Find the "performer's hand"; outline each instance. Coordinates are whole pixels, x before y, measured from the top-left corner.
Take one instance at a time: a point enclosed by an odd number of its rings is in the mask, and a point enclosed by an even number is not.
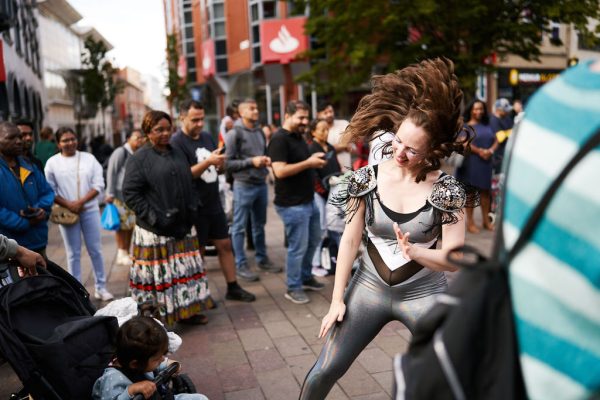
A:
[[[397,238],[398,244],[402,251],[404,259],[411,260],[414,255],[412,255],[414,247],[408,241],[410,233],[408,232],[404,234],[401,231],[398,224],[394,222],[393,227]]]
[[[319,338],[324,337],[331,328],[336,322],[341,322],[345,314],[346,308],[345,304],[342,302],[332,302],[329,311],[325,317],[323,318],[319,334]]]

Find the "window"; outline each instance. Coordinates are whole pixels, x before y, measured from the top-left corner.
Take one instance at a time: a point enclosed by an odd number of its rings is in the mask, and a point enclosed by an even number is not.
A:
[[[224,37],[226,36],[225,27],[225,22],[215,22],[214,25],[214,37],[216,38],[220,37]]]
[[[260,42],[259,25],[254,25],[252,28],[252,34],[253,38],[252,42],[254,43],[258,43]]]
[[[185,28],[185,38],[193,38],[193,27],[191,26],[189,26]]]
[[[194,42],[192,41],[190,42],[186,42],[186,54],[191,54],[195,52]]]
[[[287,12],[288,16],[298,16],[307,15],[308,6],[305,4],[303,4],[297,0],[288,0],[287,3]]]
[[[218,3],[213,5],[213,19],[219,19],[224,18],[224,4],[218,4]]]
[[[195,57],[187,57],[186,59],[187,63],[187,67],[188,71],[196,68],[196,62]]]
[[[216,72],[219,73],[227,73],[228,69],[228,67],[227,58],[223,58],[219,59],[216,59]]]
[[[185,11],[184,14],[184,23],[187,24],[191,24],[192,22],[192,12],[190,11]]]
[[[262,18],[265,19],[276,18],[277,16],[277,1],[271,0],[263,0],[263,14]]]
[[[259,13],[258,4],[252,4],[251,7],[251,21],[254,22],[259,20]]]
[[[260,63],[261,61],[261,55],[260,46],[257,46],[253,48],[253,63],[256,64]]]
[[[216,40],[215,43],[215,52],[217,56],[222,55],[227,55],[226,40]]]

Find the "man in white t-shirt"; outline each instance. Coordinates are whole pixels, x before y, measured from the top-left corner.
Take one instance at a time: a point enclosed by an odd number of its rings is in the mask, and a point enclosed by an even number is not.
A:
[[[328,141],[335,149],[337,153],[337,158],[343,172],[350,171],[352,170],[352,166],[351,155],[349,150],[350,146],[346,145],[340,144],[341,135],[345,130],[349,123],[347,120],[336,120],[333,106],[328,102],[319,102],[317,109],[317,118],[327,121],[329,128]]]

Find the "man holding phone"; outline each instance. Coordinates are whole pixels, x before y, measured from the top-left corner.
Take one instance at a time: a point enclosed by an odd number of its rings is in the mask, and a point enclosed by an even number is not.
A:
[[[212,241],[217,250],[220,265],[228,286],[226,299],[247,302],[255,301],[255,296],[242,288],[237,283],[233,252],[225,214],[222,207],[219,195],[218,172],[223,166],[225,159],[221,149],[217,149],[214,139],[208,132],[203,131],[205,112],[202,104],[193,100],[185,100],[180,106],[180,129],[171,137],[171,145],[184,153],[190,165],[194,179],[194,191],[199,201],[198,214],[194,223],[203,256],[208,240]]]
[[[15,124],[8,122],[0,122],[0,233],[16,241],[25,248],[36,252],[45,257],[45,251],[48,239],[48,229],[47,222],[54,199],[54,193],[47,181],[42,171],[22,156],[24,147],[21,133]]]

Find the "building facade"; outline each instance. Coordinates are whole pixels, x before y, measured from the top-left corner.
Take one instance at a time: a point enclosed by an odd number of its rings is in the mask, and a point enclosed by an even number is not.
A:
[[[0,41],[0,120],[14,120],[22,118],[30,119],[39,129],[44,118],[45,93],[42,79],[43,65],[40,52],[40,35],[38,27],[39,15],[35,7],[35,1],[29,0],[20,0],[11,2],[4,2],[0,11],[10,24],[1,34]]]
[[[96,136],[103,135],[108,143],[113,144],[112,107],[103,111],[87,105],[81,89],[82,79],[82,54],[85,50],[84,42],[89,36],[98,41],[103,41],[108,50],[112,49],[112,45],[95,29],[91,27],[83,27],[76,25],[83,17],[78,11],[71,6],[67,0],[37,0],[40,17],[39,21],[42,50],[44,84],[47,96],[47,110],[45,124],[54,129],[63,126],[73,127],[80,135],[82,140],[89,143]]]
[[[127,132],[131,132],[132,129],[141,127],[142,120],[147,108],[145,104],[144,85],[141,74],[137,71],[129,67],[126,67],[118,71],[118,77],[123,85],[123,91],[115,96],[115,108],[113,125],[115,134],[114,143],[119,144],[124,143]]]
[[[185,54],[188,85],[191,97],[201,101],[206,105],[208,127],[212,130],[216,129],[228,103],[235,99],[255,98],[259,105],[262,122],[280,124],[286,102],[293,99],[317,100],[305,86],[296,84],[294,78],[309,68],[309,63],[296,57],[309,48],[309,39],[304,33],[306,18],[305,8],[299,12],[291,6],[291,2],[271,0],[165,0],[165,7],[167,32],[176,32],[181,39],[181,54]],[[193,53],[196,60],[190,60]],[[170,11],[178,8],[180,12]]]

